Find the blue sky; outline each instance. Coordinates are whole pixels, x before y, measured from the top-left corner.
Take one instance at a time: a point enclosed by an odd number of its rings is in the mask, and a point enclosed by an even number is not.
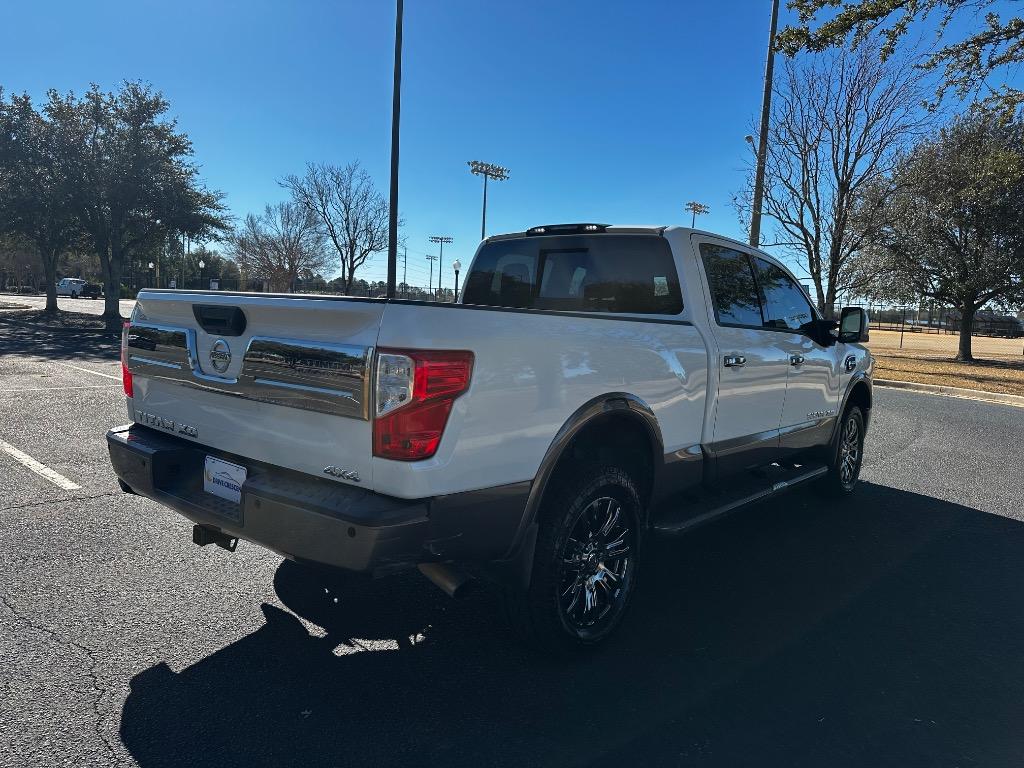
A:
[[[661,2],[406,0],[400,201],[409,251],[409,283],[426,284],[430,234],[450,234],[456,241],[445,249],[444,283],[450,286],[452,258],[469,259],[479,240],[481,181],[468,173],[467,160],[480,159],[510,167],[511,180],[490,187],[488,233],[516,230],[547,222],[689,223],[681,205],[692,198],[711,205],[702,227],[743,237],[729,199],[743,184],[747,154],[744,139],[758,110],[769,7],[767,0]],[[228,207],[239,217],[286,197],[275,181],[311,161],[339,163],[359,159],[387,194],[394,3],[389,0],[193,1],[110,0],[91,2],[8,3],[0,33],[0,82],[6,89],[41,96],[48,87],[82,92],[92,81],[111,89],[124,79],[142,79],[165,93],[181,126],[192,138],[205,183],[226,193]],[[378,279],[387,271],[383,253],[362,273]]]

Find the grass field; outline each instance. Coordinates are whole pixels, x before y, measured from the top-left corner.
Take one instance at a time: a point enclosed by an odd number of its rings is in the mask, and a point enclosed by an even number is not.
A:
[[[958,347],[958,336],[920,333],[905,333],[901,343],[900,332],[871,330],[869,346],[876,360],[875,376],[879,378],[982,390],[1019,395],[1024,395],[1024,339],[973,337],[973,353],[977,360],[975,364],[953,362]]]

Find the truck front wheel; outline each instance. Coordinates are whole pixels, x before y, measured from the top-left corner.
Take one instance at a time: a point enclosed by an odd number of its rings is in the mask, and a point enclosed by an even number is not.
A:
[[[831,459],[828,473],[817,482],[818,491],[827,496],[845,496],[853,492],[858,481],[863,459],[865,424],[863,413],[858,406],[850,406],[845,412],[839,425],[838,432]]]
[[[567,476],[549,493],[540,510],[539,529],[530,584],[528,590],[511,592],[507,596],[507,606],[513,625],[531,645],[541,650],[563,652],[598,643],[610,635],[623,619],[637,585],[639,558],[641,507],[638,494],[629,475],[615,467],[599,466],[584,468]]]

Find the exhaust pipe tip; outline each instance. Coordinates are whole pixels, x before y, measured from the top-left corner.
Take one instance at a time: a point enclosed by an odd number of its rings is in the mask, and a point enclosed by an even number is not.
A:
[[[424,563],[418,565],[419,571],[428,579],[453,599],[459,599],[471,592],[474,581],[473,577],[460,569],[444,563]]]

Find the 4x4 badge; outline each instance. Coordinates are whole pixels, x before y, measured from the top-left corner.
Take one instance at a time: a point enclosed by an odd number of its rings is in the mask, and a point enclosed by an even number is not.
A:
[[[330,465],[324,468],[323,472],[337,478],[348,480],[354,482],[360,482],[360,477],[356,471],[344,469],[333,465]]]

